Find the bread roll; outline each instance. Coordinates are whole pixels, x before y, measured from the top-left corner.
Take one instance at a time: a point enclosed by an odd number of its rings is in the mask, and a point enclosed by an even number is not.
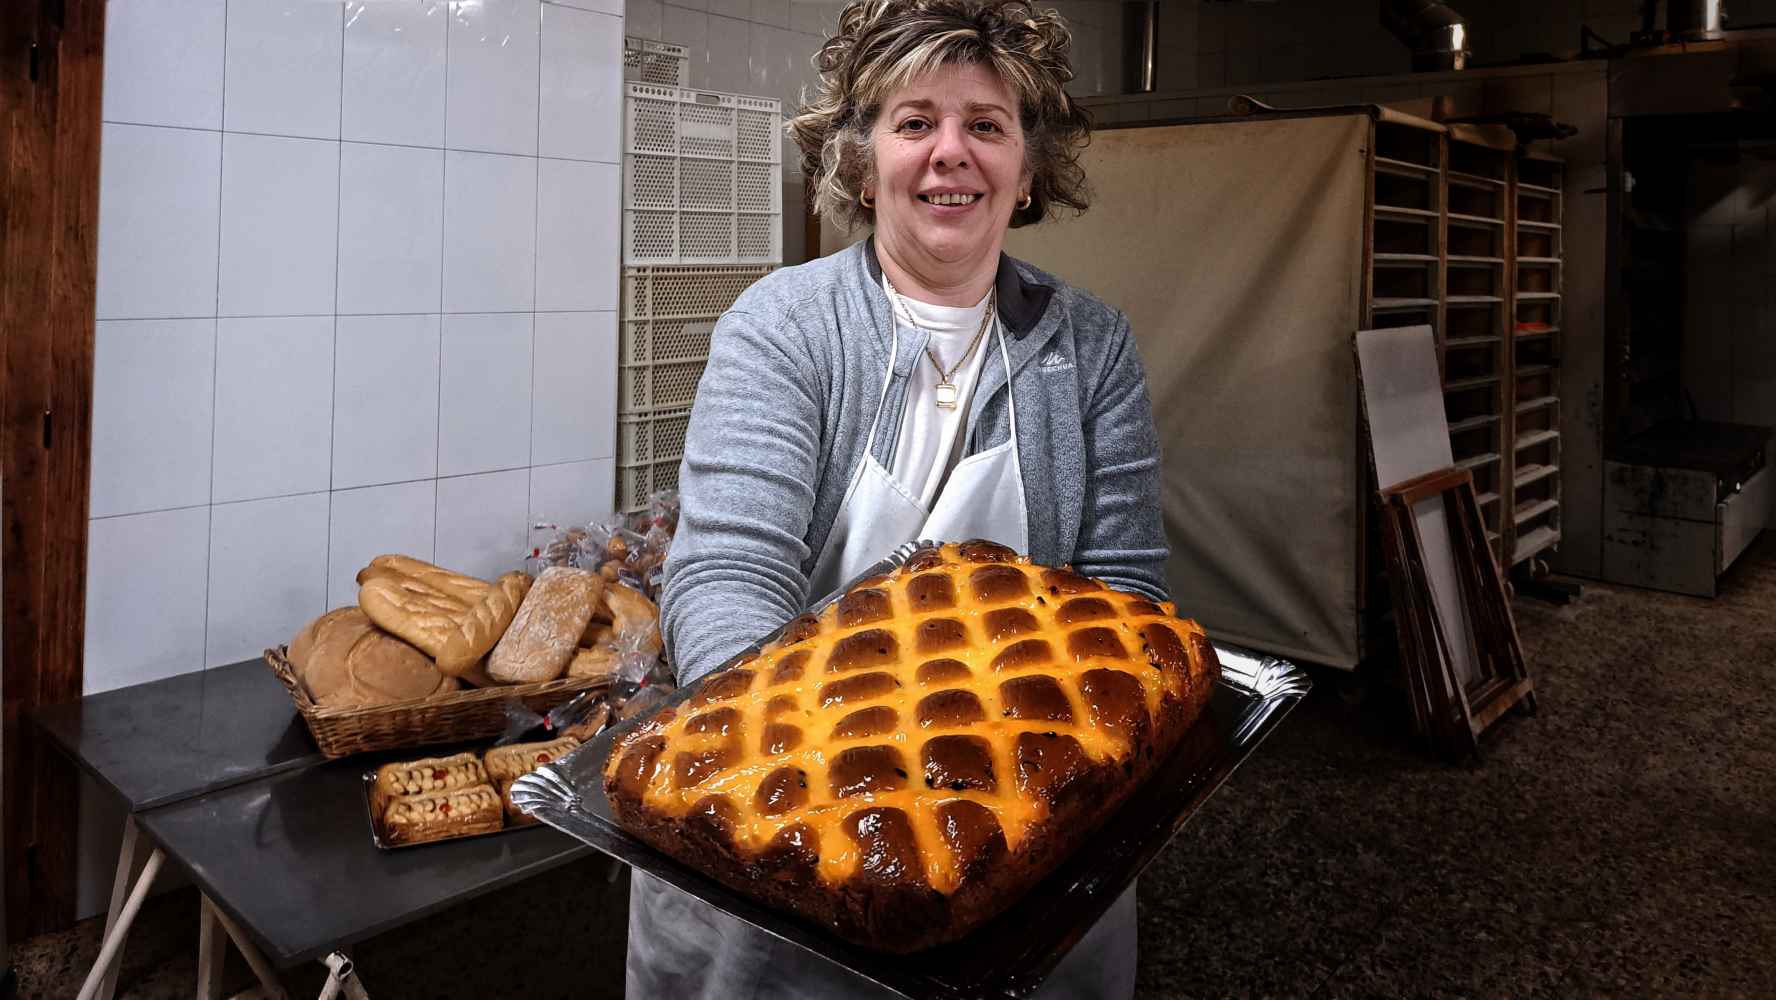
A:
[[[516,615],[488,659],[487,672],[494,680],[509,683],[531,683],[554,680],[567,668],[605,585],[597,575],[577,568],[557,566],[545,569],[530,589]]]
[[[626,643],[634,641],[628,637],[639,634],[643,637],[636,648],[645,653],[657,654],[663,649],[658,628],[658,611],[654,603],[641,593],[623,584],[614,584],[606,589],[605,600],[612,614],[614,627],[619,643],[624,643],[624,648],[630,648]]]
[[[614,676],[619,666],[620,658],[613,648],[606,646],[599,646],[589,649],[578,649],[568,665],[566,675],[574,678],[589,677]]]

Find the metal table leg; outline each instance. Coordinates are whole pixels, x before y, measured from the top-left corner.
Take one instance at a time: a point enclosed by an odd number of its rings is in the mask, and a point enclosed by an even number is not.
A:
[[[164,860],[164,855],[159,848],[154,848],[128,895],[114,914],[108,915],[107,930],[99,954],[78,995],[78,1000],[95,1000],[108,982],[113,985],[123,943]],[[133,860],[135,827],[132,820],[126,827],[124,853],[121,859],[113,896],[114,906],[121,889],[129,877],[130,865],[123,862]]]

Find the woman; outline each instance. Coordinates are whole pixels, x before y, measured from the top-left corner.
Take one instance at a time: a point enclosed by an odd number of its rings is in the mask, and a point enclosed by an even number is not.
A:
[[[1159,513],[1157,445],[1142,371],[1126,320],[1118,311],[1001,251],[1007,227],[1038,223],[1054,208],[1087,206],[1078,155],[1089,121],[1061,88],[1071,77],[1068,32],[1056,16],[1021,2],[966,0],[860,0],[842,12],[838,31],[817,54],[821,91],[791,124],[823,214],[874,227],[874,237],[828,258],[776,272],[749,289],[719,323],[693,413],[681,473],[681,521],[667,564],[662,621],[682,684],[703,675],[910,539],[990,538],[1052,566],[1069,563],[1120,588],[1163,599],[1166,545]],[[880,992],[829,962],[749,928],[655,880],[637,874],[632,898],[628,992],[631,997],[837,997]],[[1045,986],[1043,996],[1129,996],[1134,980],[1134,901],[1131,889],[1069,956]]]

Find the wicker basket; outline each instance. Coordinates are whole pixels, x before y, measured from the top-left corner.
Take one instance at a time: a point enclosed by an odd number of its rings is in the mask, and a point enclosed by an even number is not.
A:
[[[358,753],[478,740],[501,735],[507,724],[503,704],[515,697],[540,714],[583,692],[609,687],[610,677],[564,678],[546,682],[464,690],[444,696],[375,706],[322,708],[313,702],[287,658],[287,647],[279,647],[264,651],[265,660],[288,691],[323,755],[332,760]]]

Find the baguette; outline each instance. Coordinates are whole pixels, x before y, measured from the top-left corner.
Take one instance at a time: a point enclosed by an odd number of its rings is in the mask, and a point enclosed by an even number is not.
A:
[[[486,581],[454,572],[421,560],[399,554],[386,554],[377,557],[357,574],[356,581],[360,586],[369,580],[380,577],[402,577],[414,579],[466,605],[482,599],[491,585]]]
[[[495,645],[515,615],[531,580],[523,573],[507,573],[489,586],[469,578],[405,557],[382,556],[360,572],[359,605],[377,626],[411,643],[435,659],[439,669],[455,678],[469,671]]]
[[[606,584],[597,575],[581,569],[559,566],[544,570],[524,598],[522,604],[487,660],[487,673],[496,681],[515,683],[545,682],[559,677],[568,666]]]

